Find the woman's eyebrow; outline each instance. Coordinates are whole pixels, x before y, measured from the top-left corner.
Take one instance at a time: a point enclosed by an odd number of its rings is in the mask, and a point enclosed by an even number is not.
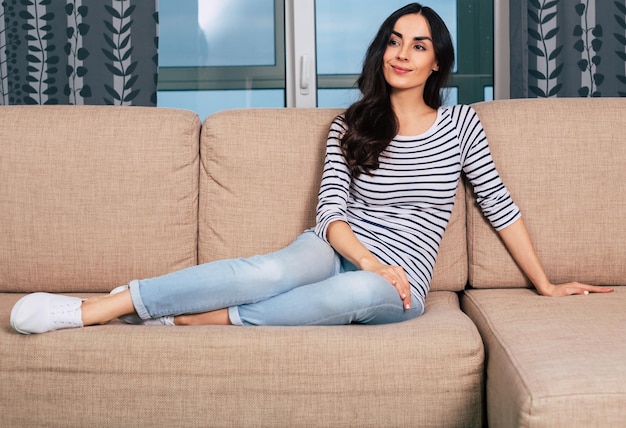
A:
[[[413,41],[420,41],[427,40],[432,42],[432,38],[427,36],[417,36],[413,38]],[[393,29],[392,34],[393,34],[399,38],[402,39],[403,37],[404,36],[400,33],[394,30]]]

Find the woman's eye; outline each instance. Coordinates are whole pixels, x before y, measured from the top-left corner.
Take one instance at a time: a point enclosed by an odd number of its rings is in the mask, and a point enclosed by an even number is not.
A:
[[[415,45],[414,49],[415,48],[417,50],[425,50],[425,47],[422,45]]]
[[[400,43],[396,40],[393,39],[389,40],[388,45],[393,46],[395,46],[399,44]]]

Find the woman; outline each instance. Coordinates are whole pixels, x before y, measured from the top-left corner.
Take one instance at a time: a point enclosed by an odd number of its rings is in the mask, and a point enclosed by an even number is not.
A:
[[[358,85],[363,97],[333,122],[329,133],[315,228],[302,234],[290,246],[271,254],[243,259],[218,261],[119,287],[106,296],[87,300],[38,292],[21,298],[12,310],[11,325],[23,335],[105,323],[118,317],[129,323],[153,325],[195,325],[218,324],[255,325],[319,325],[361,323],[394,323],[422,315],[439,245],[451,212],[458,183],[462,170],[473,185],[484,215],[498,231],[511,254],[541,295],[556,296],[613,290],[574,282],[557,286],[549,282],[534,251],[520,213],[494,167],[482,127],[476,113],[468,106],[442,107],[440,94],[455,61],[451,38],[443,21],[432,9],[413,3],[393,13],[382,25],[367,52]]]

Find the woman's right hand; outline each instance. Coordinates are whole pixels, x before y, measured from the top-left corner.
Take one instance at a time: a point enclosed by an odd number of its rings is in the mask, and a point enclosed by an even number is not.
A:
[[[327,238],[331,245],[335,250],[349,261],[360,269],[375,273],[385,278],[390,284],[396,288],[403,303],[403,307],[407,310],[411,308],[411,288],[405,272],[402,267],[383,264],[360,242],[348,224],[344,221],[337,220],[329,224],[327,228]]]
[[[403,307],[407,310],[411,308],[411,287],[405,272],[403,268],[399,266],[386,265],[376,261],[361,262],[361,269],[369,271],[377,274],[388,280],[392,286],[396,288],[403,302]]]

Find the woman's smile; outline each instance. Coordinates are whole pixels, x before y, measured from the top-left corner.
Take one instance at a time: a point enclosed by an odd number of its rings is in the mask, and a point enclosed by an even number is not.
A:
[[[412,70],[407,68],[396,65],[391,65],[391,67],[396,73],[401,74],[405,74],[411,72]]]

